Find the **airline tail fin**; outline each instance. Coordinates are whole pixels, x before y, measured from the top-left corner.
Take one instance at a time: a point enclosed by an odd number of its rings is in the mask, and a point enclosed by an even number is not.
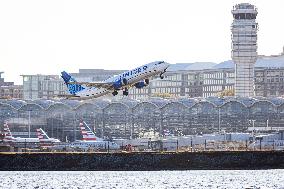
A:
[[[5,142],[13,142],[14,141],[14,137],[13,137],[11,132],[10,131],[9,127],[7,123],[4,123],[4,132],[5,136],[3,140]]]
[[[83,137],[82,141],[83,140],[88,141],[97,141],[98,139],[101,140],[97,137],[96,137],[94,133],[87,124],[83,121],[81,121],[79,125],[80,127],[81,133]]]
[[[40,142],[44,142],[44,140],[49,139],[49,138],[45,131],[42,130],[44,129],[38,128],[40,129],[36,129],[37,133],[37,137],[38,137]]]
[[[68,88],[69,93],[73,95],[76,95],[76,93],[85,89],[85,87],[79,84],[69,83],[72,82],[76,82],[76,81],[71,75],[64,71],[62,71],[61,74],[61,76],[63,79]]]

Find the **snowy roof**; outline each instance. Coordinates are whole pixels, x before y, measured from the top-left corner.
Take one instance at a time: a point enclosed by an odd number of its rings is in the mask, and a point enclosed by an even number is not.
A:
[[[213,68],[216,64],[217,63],[209,62],[197,62],[193,63],[181,63],[171,64],[170,67],[166,70],[171,71],[189,70],[198,70],[209,69]]]
[[[232,60],[227,60],[229,61],[225,61],[218,64],[213,67],[213,69],[223,69],[230,68],[234,68],[234,64]]]
[[[280,67],[284,67],[284,55],[280,56],[260,56],[257,60],[255,65],[256,69],[258,67],[260,68],[265,67],[272,68],[272,67],[276,68]],[[234,62],[232,60],[228,60],[220,63],[212,67],[214,69],[221,69],[230,68],[234,68]]]

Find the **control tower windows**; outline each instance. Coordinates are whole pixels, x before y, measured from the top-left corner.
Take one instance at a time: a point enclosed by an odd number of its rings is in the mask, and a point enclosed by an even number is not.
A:
[[[234,14],[234,18],[237,19],[256,19],[256,14],[250,13],[237,13],[239,14]]]

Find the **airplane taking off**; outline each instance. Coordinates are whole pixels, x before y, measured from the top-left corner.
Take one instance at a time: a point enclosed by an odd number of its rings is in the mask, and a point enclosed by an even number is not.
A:
[[[83,98],[81,99],[95,98],[111,93],[115,96],[117,95],[119,90],[123,90],[123,95],[128,96],[128,89],[131,87],[142,88],[149,85],[149,78],[158,74],[162,80],[164,78],[163,74],[165,73],[170,64],[163,61],[156,61],[131,70],[110,78],[101,82],[78,82],[73,78],[65,71],[61,72],[61,76],[68,88],[70,95],[59,95],[69,98],[74,99],[78,99]]]
[[[80,125],[80,128],[82,136],[82,140],[76,140],[76,141],[71,143],[70,146],[74,148],[76,148],[87,149],[92,147],[98,149],[106,149],[108,148],[113,150],[120,149],[120,146],[114,142],[103,140],[102,138],[96,137],[94,133],[84,121],[81,121]]]

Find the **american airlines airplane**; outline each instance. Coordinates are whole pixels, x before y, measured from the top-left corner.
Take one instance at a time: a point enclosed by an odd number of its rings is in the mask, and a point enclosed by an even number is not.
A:
[[[68,88],[70,95],[61,95],[72,99],[81,98],[86,99],[91,98],[95,98],[111,93],[115,96],[117,95],[119,90],[123,90],[123,95],[128,96],[128,90],[130,87],[143,88],[149,84],[149,78],[158,74],[162,80],[164,78],[163,74],[165,73],[170,64],[163,61],[156,61],[128,71],[118,75],[110,78],[101,82],[78,82],[73,78],[65,71],[61,72],[61,76],[65,82]]]
[[[42,129],[37,129],[37,132],[38,138],[29,138],[13,137],[11,132],[7,123],[4,123],[4,131],[5,137],[3,138],[3,142],[21,143],[40,143],[38,142],[52,143],[61,142],[57,139],[51,138],[50,139],[47,135]],[[39,134],[39,132],[41,133],[43,134]],[[39,136],[40,135],[42,136]]]
[[[25,138],[17,137],[13,137],[11,132],[7,123],[4,123],[4,132],[5,136],[3,140],[3,142],[20,143],[38,143],[39,141],[39,139],[37,138]]]
[[[109,149],[113,150],[120,149],[120,146],[114,142],[104,140],[101,138],[95,136],[95,135],[87,124],[83,121],[82,120],[79,126],[80,126],[80,128],[82,136],[82,140],[76,140],[76,141],[71,143],[70,146],[73,148],[87,149],[93,147],[91,148],[102,149]]]
[[[43,129],[40,128],[35,131],[37,131],[37,135],[40,143],[45,144],[60,143],[60,140],[59,139],[51,138],[49,137]]]

